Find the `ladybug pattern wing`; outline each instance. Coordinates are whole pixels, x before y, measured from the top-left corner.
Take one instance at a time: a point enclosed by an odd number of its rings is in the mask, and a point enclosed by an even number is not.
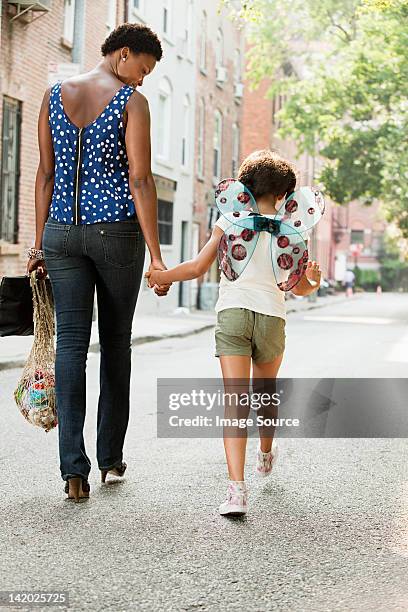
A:
[[[277,285],[279,289],[286,292],[291,290],[301,279],[306,269],[308,260],[308,250],[304,239],[302,235],[291,227],[282,222],[279,233],[271,235],[271,257],[272,265]]]
[[[258,208],[255,200],[251,192],[239,181],[232,178],[222,180],[215,189],[215,199],[217,207],[221,214],[225,216],[235,224],[241,225],[243,227],[247,226],[241,223],[242,217],[246,217],[250,213],[258,213]]]
[[[293,228],[295,232],[304,232],[315,226],[320,220],[324,213],[325,207],[324,199],[322,194],[318,189],[307,187],[302,187],[288,197],[279,209],[276,217]],[[288,228],[286,234],[294,232]]]
[[[219,267],[226,278],[230,281],[235,281],[242,273],[249,261],[255,249],[260,234],[252,228],[254,224],[253,219],[249,217],[246,221],[247,228],[240,225],[232,224],[225,230],[223,235],[220,240],[217,252]]]

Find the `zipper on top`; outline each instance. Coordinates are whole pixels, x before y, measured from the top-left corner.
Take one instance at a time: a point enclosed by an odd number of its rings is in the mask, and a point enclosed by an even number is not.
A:
[[[74,224],[76,225],[80,224],[80,173],[82,161],[82,134],[84,128],[80,128],[79,130],[77,142],[76,161],[76,171],[74,189]]]

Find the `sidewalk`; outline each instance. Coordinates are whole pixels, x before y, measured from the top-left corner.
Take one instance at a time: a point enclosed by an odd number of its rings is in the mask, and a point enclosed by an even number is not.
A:
[[[187,336],[211,328],[215,325],[216,317],[214,311],[200,311],[190,312],[178,309],[172,313],[160,316],[150,315],[140,315],[136,313],[133,323],[132,334],[132,344],[136,345],[163,339]],[[23,366],[30,350],[34,336],[18,337],[11,336],[0,338],[0,370]],[[310,302],[307,298],[299,299],[288,299],[287,304],[287,313],[299,312],[334,304],[347,300],[344,294],[317,298],[316,302]],[[93,321],[89,351],[98,353],[99,349],[97,322]]]

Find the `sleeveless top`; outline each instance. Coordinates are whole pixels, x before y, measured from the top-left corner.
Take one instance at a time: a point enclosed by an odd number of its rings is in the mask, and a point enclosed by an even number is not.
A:
[[[83,128],[79,128],[70,121],[63,108],[61,93],[61,81],[51,88],[49,108],[49,123],[51,130],[55,160],[54,188],[49,213],[49,217],[66,224],[91,224],[99,222],[111,222],[124,220],[135,215],[134,203],[129,187],[129,168],[125,144],[125,133],[123,121],[123,112],[130,97],[135,89],[125,84],[119,89],[102,112],[94,121]]]

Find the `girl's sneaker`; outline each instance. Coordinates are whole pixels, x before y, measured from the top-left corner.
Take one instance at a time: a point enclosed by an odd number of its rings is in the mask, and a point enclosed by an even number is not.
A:
[[[263,477],[267,477],[271,474],[273,466],[277,460],[278,452],[278,448],[277,444],[275,440],[273,440],[271,452],[263,453],[259,446],[257,451],[256,472],[257,476]]]
[[[228,485],[226,501],[219,506],[219,513],[224,516],[241,516],[247,513],[247,489],[244,481],[230,481]]]

